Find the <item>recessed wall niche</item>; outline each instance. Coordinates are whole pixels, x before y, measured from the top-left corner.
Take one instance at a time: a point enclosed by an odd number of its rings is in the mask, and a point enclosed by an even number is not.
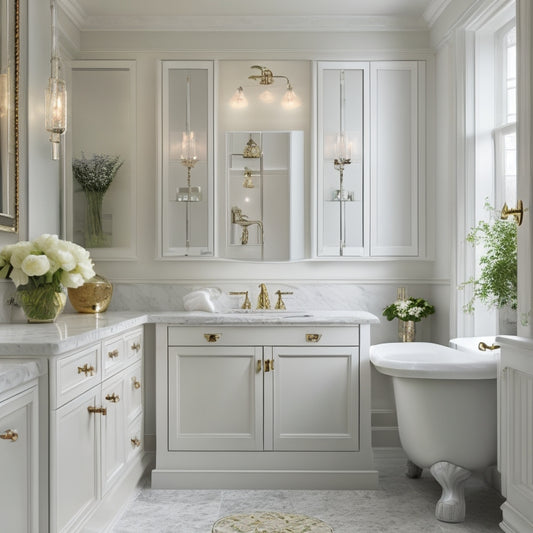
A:
[[[70,99],[71,112],[69,128],[71,147],[67,152],[67,185],[72,192],[72,211],[69,215],[71,223],[67,225],[71,232],[70,239],[91,249],[91,255],[95,260],[110,259],[136,259],[136,254],[136,110],[136,65],[134,61],[100,60],[80,60],[72,62]],[[87,191],[92,185],[83,186],[73,177],[71,161],[84,158],[90,162],[95,156],[102,158],[106,156],[117,157],[123,162],[104,194],[100,211],[92,204]],[[93,239],[88,233],[99,223],[101,238]]]

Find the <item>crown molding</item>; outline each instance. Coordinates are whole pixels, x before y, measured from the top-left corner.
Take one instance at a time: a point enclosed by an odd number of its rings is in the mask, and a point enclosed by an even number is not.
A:
[[[272,32],[276,31],[305,32],[404,31],[425,31],[429,28],[423,17],[392,16],[213,16],[209,15],[193,16],[87,16],[75,0],[61,0],[60,4],[63,10],[80,31],[233,31],[255,31]]]
[[[430,29],[431,28],[452,0],[431,0],[428,6],[424,12],[423,17],[427,23]]]

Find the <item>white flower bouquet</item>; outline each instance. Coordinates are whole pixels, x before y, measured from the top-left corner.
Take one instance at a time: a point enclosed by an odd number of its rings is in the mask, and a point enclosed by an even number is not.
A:
[[[0,252],[0,278],[10,278],[17,288],[17,299],[23,308],[28,318],[35,321],[52,321],[62,309],[66,300],[63,288],[75,288],[84,284],[88,280],[95,276],[93,265],[87,250],[77,244],[59,239],[57,235],[44,234],[32,241],[21,241],[15,244],[5,246]],[[58,308],[62,300],[62,305],[58,312]]]
[[[392,321],[395,317],[402,321],[409,321],[418,322],[429,315],[435,312],[434,306],[430,305],[426,300],[419,298],[414,298],[413,297],[406,299],[398,299],[384,309],[383,314],[389,321]]]

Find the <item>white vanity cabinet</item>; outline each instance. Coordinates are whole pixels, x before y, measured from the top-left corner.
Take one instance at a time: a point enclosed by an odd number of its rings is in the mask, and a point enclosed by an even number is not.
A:
[[[202,326],[162,325],[156,328],[156,425],[157,441],[156,468],[152,473],[152,487],[157,488],[225,487],[278,488],[369,488],[377,486],[377,474],[374,468],[370,443],[370,405],[368,365],[369,324],[346,327],[317,325],[251,326],[208,325]]]
[[[502,493],[506,499],[501,508],[503,519],[499,526],[507,533],[525,533],[533,531],[533,464],[531,460],[533,453],[533,344],[532,339],[502,337],[497,339],[497,343],[501,345],[500,396],[499,467],[502,478]]]
[[[125,476],[142,449],[142,373],[143,339],[142,328],[137,328],[126,333],[108,338],[84,348],[50,360],[50,532],[78,530],[98,509],[105,507],[107,497]]]
[[[38,458],[38,393],[37,380],[33,381],[17,387],[4,393],[0,394],[0,470],[2,478],[0,485],[0,529],[7,532],[28,533],[39,533],[38,514],[39,509]]]

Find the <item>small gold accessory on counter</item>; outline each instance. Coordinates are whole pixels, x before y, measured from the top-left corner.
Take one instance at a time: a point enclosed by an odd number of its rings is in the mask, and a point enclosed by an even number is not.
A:
[[[68,288],[69,299],[75,310],[81,313],[100,313],[106,311],[110,303],[112,295],[113,289],[112,283],[100,275],[96,275],[81,286],[77,288]]]

